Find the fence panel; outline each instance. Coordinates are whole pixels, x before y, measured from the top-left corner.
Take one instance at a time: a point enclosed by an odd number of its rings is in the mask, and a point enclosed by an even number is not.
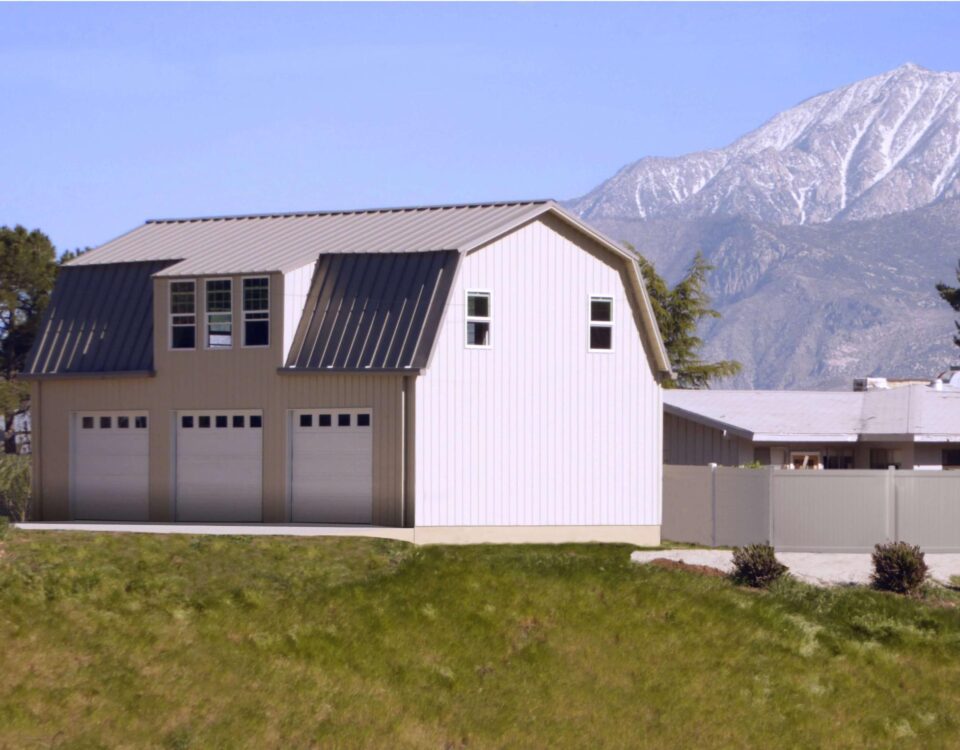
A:
[[[769,542],[769,510],[770,470],[746,469],[728,467],[717,467],[715,476],[716,508],[715,544],[721,546],[739,546],[758,543]]]
[[[773,546],[782,551],[814,551],[855,552],[870,551],[875,544],[893,538],[893,481],[890,472],[873,470],[810,471],[774,470],[771,509],[773,516]]]
[[[673,541],[713,545],[712,489],[712,469],[707,466],[692,466],[664,465],[663,470],[663,500],[661,533],[663,538]]]
[[[960,550],[960,473],[945,471],[898,471],[895,475],[896,499],[896,531],[899,539],[921,546],[926,552],[955,552]]]

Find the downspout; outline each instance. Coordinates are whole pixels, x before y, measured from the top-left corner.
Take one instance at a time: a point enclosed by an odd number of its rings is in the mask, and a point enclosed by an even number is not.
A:
[[[406,474],[407,454],[406,425],[407,381],[407,376],[401,378],[400,407],[400,443],[401,447],[400,476],[400,527],[406,527]]]
[[[41,400],[42,382],[38,379],[35,383],[35,397],[31,401],[31,460],[33,475],[33,488],[34,494],[32,508],[36,520],[43,520],[42,507],[42,482],[40,441],[41,425]]]

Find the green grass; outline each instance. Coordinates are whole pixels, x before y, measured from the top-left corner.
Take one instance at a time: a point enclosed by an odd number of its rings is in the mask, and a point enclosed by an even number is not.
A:
[[[820,590],[787,581],[767,593],[744,590],[718,579],[630,564],[628,546],[437,547],[420,549],[385,540],[176,537],[11,532],[0,544],[0,748],[96,747],[225,748],[306,747],[463,748],[695,748],[956,747],[960,741],[960,619],[954,594],[944,590],[925,603],[859,589]]]

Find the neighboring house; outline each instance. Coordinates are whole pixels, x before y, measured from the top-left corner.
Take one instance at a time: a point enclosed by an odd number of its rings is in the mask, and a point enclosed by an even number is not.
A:
[[[670,369],[634,257],[549,201],[360,211],[153,221],[72,261],[62,270],[27,369],[33,384],[36,511],[43,520],[77,519],[356,524],[415,527],[417,540],[612,540],[657,543],[661,509],[661,380]]]
[[[914,384],[851,392],[664,390],[664,463],[695,466],[710,463],[732,466],[755,463],[796,468],[859,469],[883,469],[893,466],[905,469],[960,469],[960,386],[938,382],[922,385]]]

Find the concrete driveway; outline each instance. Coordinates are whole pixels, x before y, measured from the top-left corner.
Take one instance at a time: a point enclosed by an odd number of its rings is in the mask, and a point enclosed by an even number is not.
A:
[[[868,584],[872,570],[871,555],[867,553],[777,553],[777,558],[790,569],[790,573],[799,580],[819,586],[834,585]],[[732,569],[732,552],[728,550],[696,549],[675,549],[658,551],[636,551],[631,554],[631,560],[636,563],[647,563],[654,559],[661,558],[693,564],[713,567],[728,572]],[[928,553],[924,556],[933,579],[948,585],[951,575],[960,575],[960,554],[934,554]]]

